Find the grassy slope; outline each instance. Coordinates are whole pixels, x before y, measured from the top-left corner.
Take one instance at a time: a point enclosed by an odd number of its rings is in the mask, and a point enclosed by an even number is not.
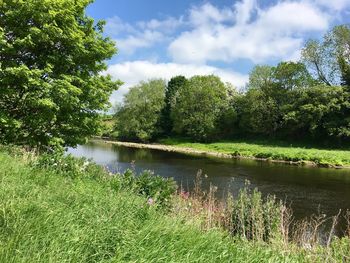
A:
[[[179,139],[162,139],[160,143],[182,147],[186,147],[206,151],[218,152],[222,153],[231,154],[238,156],[262,158],[267,158],[275,160],[294,161],[310,161],[320,165],[331,166],[333,165],[338,166],[350,166],[350,150],[319,149],[299,146],[294,146],[281,143],[252,141],[251,142],[237,141],[233,141],[209,143],[194,143]]]
[[[195,220],[186,221],[181,215],[168,214],[146,204],[145,197],[139,196],[128,190],[115,191],[113,187],[113,181],[105,177],[98,178],[85,175],[73,179],[64,175],[41,169],[35,169],[24,162],[23,158],[14,158],[0,150],[0,262],[167,262],[324,262],[325,257],[330,256],[328,262],[340,262],[348,252],[348,244],[346,240],[334,241],[330,250],[320,248],[315,251],[307,251],[290,246],[285,247],[276,240],[273,244],[257,243],[232,238],[225,232],[215,228],[205,232],[201,230]]]
[[[96,180],[85,178],[72,179],[45,171],[37,171],[5,154],[0,152],[0,262],[95,262],[99,261],[112,262],[268,262],[283,262],[282,258],[286,260],[298,261],[304,259],[301,253],[296,254],[280,252],[266,245],[258,245],[245,241],[234,241],[223,232],[216,230],[205,232],[200,231],[196,226],[184,223],[182,219],[168,216],[147,205],[143,198],[129,192],[115,192],[109,185],[108,181]]]

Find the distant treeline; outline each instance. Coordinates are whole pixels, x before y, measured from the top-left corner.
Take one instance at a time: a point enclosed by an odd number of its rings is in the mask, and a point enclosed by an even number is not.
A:
[[[163,80],[155,79],[139,83],[126,94],[123,104],[116,107],[114,132],[119,139],[137,141],[148,141],[155,140],[161,137],[174,136],[188,137],[195,141],[209,141],[240,136],[260,136],[284,139],[310,139],[326,142],[340,142],[349,141],[350,137],[350,27],[346,25],[336,27],[324,36],[323,41],[309,40],[302,51],[302,59],[298,62],[280,62],[277,66],[259,65],[252,70],[249,77],[249,82],[243,92],[236,90],[231,84],[222,82],[219,77],[211,75],[207,76],[195,76],[189,79],[182,76],[175,76],[167,83]]]

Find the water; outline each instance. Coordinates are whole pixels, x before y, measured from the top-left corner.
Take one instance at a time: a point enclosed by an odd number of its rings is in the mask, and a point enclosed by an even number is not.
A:
[[[235,194],[244,186],[246,181],[250,181],[250,187],[257,188],[265,195],[272,194],[290,204],[296,218],[308,217],[313,214],[323,213],[329,216],[336,215],[341,208],[343,212],[350,208],[350,170],[344,169],[332,169],[294,166],[250,160],[244,160],[226,159],[197,156],[147,149],[141,149],[125,147],[98,141],[94,141],[74,149],[67,149],[73,156],[91,158],[97,163],[105,166],[113,172],[122,172],[128,168],[134,168],[138,172],[146,169],[151,170],[164,177],[173,177],[184,189],[191,189],[193,185],[198,170],[202,170],[204,176],[203,187],[208,188],[210,184],[218,186],[218,197],[223,196],[229,192]]]

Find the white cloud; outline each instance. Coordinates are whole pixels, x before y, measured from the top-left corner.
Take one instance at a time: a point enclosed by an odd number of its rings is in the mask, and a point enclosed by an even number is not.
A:
[[[209,26],[214,23],[218,23],[232,20],[234,16],[232,10],[228,9],[224,9],[220,10],[215,7],[209,3],[205,3],[204,5],[198,7],[194,7],[190,10],[189,21],[192,25],[197,26],[202,26],[209,25]]]
[[[176,19],[172,17],[167,18],[162,20],[153,19],[149,21],[142,21],[138,22],[134,25],[129,24],[122,21],[119,17],[116,16],[111,18],[107,19],[106,27],[105,30],[108,35],[115,39],[120,54],[126,55],[130,55],[134,53],[137,49],[151,47],[158,43],[160,43],[167,40],[172,33],[179,27],[183,24],[182,18]]]
[[[192,29],[181,33],[169,46],[168,51],[174,61],[182,63],[197,63],[202,64],[208,61],[217,61],[232,62],[238,59],[248,59],[256,63],[261,63],[271,59],[288,59],[295,51],[300,49],[304,40],[305,34],[316,32],[321,32],[327,29],[329,25],[331,17],[322,11],[318,6],[309,4],[306,0],[302,1],[290,1],[278,2],[274,5],[264,9],[260,8],[255,0],[244,0],[237,3],[231,8],[219,9],[210,4],[206,4],[201,8],[197,8],[191,11],[190,20],[192,23]]]
[[[348,0],[314,0],[313,3],[319,5],[321,5],[327,8],[329,8],[336,11],[342,11],[344,8],[349,7],[350,7],[350,1]]]
[[[188,77],[196,75],[206,75],[213,74],[218,76],[225,82],[229,82],[238,87],[242,87],[248,81],[248,76],[232,71],[204,65],[201,66],[189,64],[165,63],[154,63],[147,61],[131,61],[109,66],[107,73],[111,75],[116,79],[122,80],[125,84],[117,91],[112,95],[111,99],[112,105],[116,102],[121,102],[124,94],[126,94],[130,87],[137,84],[139,81],[155,78],[160,78],[168,80],[177,75],[182,75]]]
[[[128,55],[132,54],[137,49],[141,48],[145,48],[153,46],[154,44],[162,41],[165,37],[163,34],[157,31],[156,31],[147,30],[141,33],[140,33],[135,36],[131,35],[123,39],[116,39],[118,49],[125,54]]]
[[[247,80],[247,76],[233,71],[213,66],[208,66],[208,62],[216,61],[232,63],[240,59],[246,59],[254,63],[268,63],[274,60],[298,60],[300,56],[300,50],[305,40],[313,35],[322,35],[333,23],[347,12],[345,8],[350,7],[350,0],[276,0],[267,6],[261,6],[258,0],[241,0],[228,7],[219,8],[208,2],[191,8],[186,14],[177,18],[173,17],[168,17],[162,20],[154,19],[147,21],[140,21],[134,24],[125,23],[119,17],[107,18],[106,33],[116,40],[120,54],[131,55],[138,49],[151,48],[160,43],[168,49],[168,53],[172,59],[172,63],[158,63],[163,59],[156,49],[153,49],[154,61],[129,61],[109,66],[107,72],[116,78],[125,82],[121,89],[113,94],[111,102],[121,101],[123,96],[129,88],[140,81],[155,78],[163,78],[169,80],[172,76],[181,75],[188,77],[195,75],[215,74],[225,81],[230,82],[239,87],[243,86]]]
[[[239,25],[243,25],[247,23],[248,23],[252,16],[252,13],[257,10],[257,5],[256,0],[249,0],[245,1],[237,2],[234,6],[236,22]]]

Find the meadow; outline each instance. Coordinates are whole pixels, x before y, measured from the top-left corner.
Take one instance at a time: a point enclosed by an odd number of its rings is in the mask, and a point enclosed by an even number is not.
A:
[[[85,160],[77,160],[73,158],[58,158],[50,155],[39,158],[35,155],[11,150],[0,150],[0,178],[1,182],[0,201],[0,262],[231,262],[322,262],[325,258],[330,262],[344,262],[349,259],[350,252],[349,239],[332,237],[332,242],[325,246],[316,243],[309,247],[286,240],[278,233],[279,225],[268,238],[264,235],[265,231],[254,230],[253,226],[273,226],[257,220],[262,215],[279,217],[278,205],[275,201],[263,203],[258,194],[247,195],[245,191],[232,207],[239,208],[244,214],[229,214],[230,224],[236,226],[228,231],[219,216],[229,210],[222,210],[220,205],[208,195],[204,198],[192,194],[180,192],[172,193],[174,189],[171,182],[152,175],[142,175],[137,178],[133,177],[132,173],[112,176],[109,172]],[[268,214],[256,214],[257,224],[251,222],[254,212],[264,213],[260,208],[271,208]],[[238,222],[244,218],[249,221],[242,224]],[[253,203],[259,209],[251,209]]]

